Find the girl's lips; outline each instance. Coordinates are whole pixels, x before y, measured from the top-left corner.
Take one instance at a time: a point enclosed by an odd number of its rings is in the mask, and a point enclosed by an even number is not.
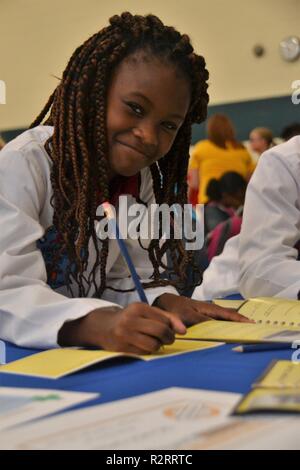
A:
[[[131,145],[120,141],[116,141],[117,143],[130,149],[138,153],[144,157],[145,158],[150,160],[150,157],[145,153],[141,150]]]

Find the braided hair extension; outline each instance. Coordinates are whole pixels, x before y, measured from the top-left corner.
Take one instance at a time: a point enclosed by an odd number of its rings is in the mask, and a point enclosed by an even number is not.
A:
[[[208,101],[207,86],[208,74],[203,57],[196,55],[187,35],[182,35],[172,27],[165,26],[155,15],[139,16],[127,12],[110,18],[110,24],[91,37],[73,53],[64,72],[60,83],[54,91],[44,108],[29,128],[35,127],[43,122],[54,127],[53,135],[45,142],[45,147],[52,161],[51,178],[53,193],[51,203],[54,209],[53,223],[61,236],[63,243],[61,250],[66,249],[70,262],[66,282],[70,290],[71,278],[79,285],[79,296],[85,296],[91,283],[95,286],[96,295],[100,297],[106,287],[106,265],[108,253],[108,239],[104,240],[100,251],[94,225],[98,205],[109,199],[108,171],[107,154],[108,150],[106,120],[108,86],[114,69],[125,58],[139,50],[143,50],[164,62],[174,66],[189,80],[191,88],[191,104],[185,120],[178,132],[171,149],[162,159],[151,165],[154,192],[157,204],[178,204],[182,205],[187,203],[187,186],[186,177],[188,165],[192,123],[205,121]],[[186,267],[192,261],[193,253],[185,251],[182,240],[170,239],[161,244],[159,240],[151,240],[147,250],[154,269],[152,280],[145,288],[177,282],[161,279],[159,267],[164,267],[163,257],[167,250],[171,253],[174,271],[180,280],[184,280]],[[84,275],[89,261],[90,241],[93,245],[96,253],[96,259],[88,278]],[[95,274],[100,267],[100,286]]]

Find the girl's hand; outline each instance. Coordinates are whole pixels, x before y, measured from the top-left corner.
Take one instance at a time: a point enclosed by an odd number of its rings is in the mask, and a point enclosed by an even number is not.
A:
[[[155,305],[172,313],[178,316],[187,327],[201,322],[213,319],[218,320],[224,320],[242,322],[251,322],[253,321],[240,314],[235,309],[224,308],[214,304],[195,300],[182,296],[166,293],[157,298],[155,302]]]
[[[175,334],[185,334],[186,328],[180,319],[175,315],[157,308],[141,303],[134,303],[123,309],[114,307],[110,308],[97,309],[91,312],[83,318],[65,323],[59,332],[58,337],[58,343],[62,346],[90,346],[97,347],[112,351],[119,351],[140,354],[146,354],[156,352],[162,345],[174,343]]]

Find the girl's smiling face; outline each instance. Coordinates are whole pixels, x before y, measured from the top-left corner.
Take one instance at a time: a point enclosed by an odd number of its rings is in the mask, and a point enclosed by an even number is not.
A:
[[[111,178],[117,174],[124,176],[132,176],[161,158],[168,153],[174,141],[178,131],[184,121],[190,105],[190,86],[188,80],[184,75],[179,73],[176,67],[160,60],[142,51],[140,51],[123,60],[114,72],[108,93],[107,106],[107,130],[109,150],[108,158]]]

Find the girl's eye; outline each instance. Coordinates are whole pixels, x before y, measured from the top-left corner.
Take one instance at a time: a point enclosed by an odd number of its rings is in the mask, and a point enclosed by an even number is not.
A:
[[[163,125],[167,130],[176,131],[177,129],[177,125],[171,122],[164,122]]]
[[[135,103],[130,102],[126,104],[130,107],[130,108],[136,115],[141,116],[143,115],[143,108],[139,105]]]

